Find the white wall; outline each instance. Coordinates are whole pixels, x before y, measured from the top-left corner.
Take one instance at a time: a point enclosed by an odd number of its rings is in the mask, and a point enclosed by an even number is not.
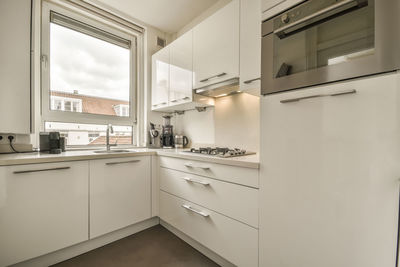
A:
[[[246,149],[250,151],[259,152],[260,136],[260,98],[249,94],[244,93],[226,97],[216,98],[215,108],[208,108],[206,112],[189,111],[182,115],[176,117],[175,128],[175,132],[184,134],[189,138],[193,146],[216,146]]]

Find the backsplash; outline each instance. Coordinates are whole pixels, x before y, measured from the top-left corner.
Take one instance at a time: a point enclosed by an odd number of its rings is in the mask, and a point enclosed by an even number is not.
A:
[[[188,111],[183,115],[176,115],[173,121],[176,133],[180,133],[185,135],[190,139],[192,146],[209,145],[233,147],[239,147],[250,151],[259,152],[260,136],[260,101],[259,97],[243,93],[235,95],[216,99],[215,107],[209,108],[204,112],[192,111]]]

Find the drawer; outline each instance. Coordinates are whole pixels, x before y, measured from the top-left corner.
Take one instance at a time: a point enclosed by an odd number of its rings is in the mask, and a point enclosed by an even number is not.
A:
[[[176,170],[194,174],[208,177],[230,182],[244,185],[257,188],[259,187],[259,170],[257,169],[240,167],[206,162],[182,159],[178,158],[166,157],[160,157],[160,166],[163,167]]]
[[[213,210],[257,228],[258,228],[258,189],[243,186],[204,177],[165,168],[160,168],[160,188],[162,190]]]
[[[258,262],[258,230],[215,212],[208,210],[203,207],[194,204],[177,197],[161,191],[160,194],[160,218],[171,225],[237,266],[257,266]]]

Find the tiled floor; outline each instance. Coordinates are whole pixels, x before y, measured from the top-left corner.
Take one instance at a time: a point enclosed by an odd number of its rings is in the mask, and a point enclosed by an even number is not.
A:
[[[110,267],[123,267],[127,266],[142,267],[155,267],[160,266],[177,267],[218,266],[218,265],[178,238],[163,227],[158,225],[143,231],[97,249],[58,264],[53,266],[58,267],[101,267],[105,266]]]

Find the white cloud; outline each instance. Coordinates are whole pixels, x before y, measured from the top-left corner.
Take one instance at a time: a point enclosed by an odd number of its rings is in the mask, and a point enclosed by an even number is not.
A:
[[[51,37],[50,64],[51,90],[70,92],[77,90],[81,94],[125,100],[129,100],[129,76],[130,50],[115,45],[104,41],[69,29],[52,23],[50,33]]]

